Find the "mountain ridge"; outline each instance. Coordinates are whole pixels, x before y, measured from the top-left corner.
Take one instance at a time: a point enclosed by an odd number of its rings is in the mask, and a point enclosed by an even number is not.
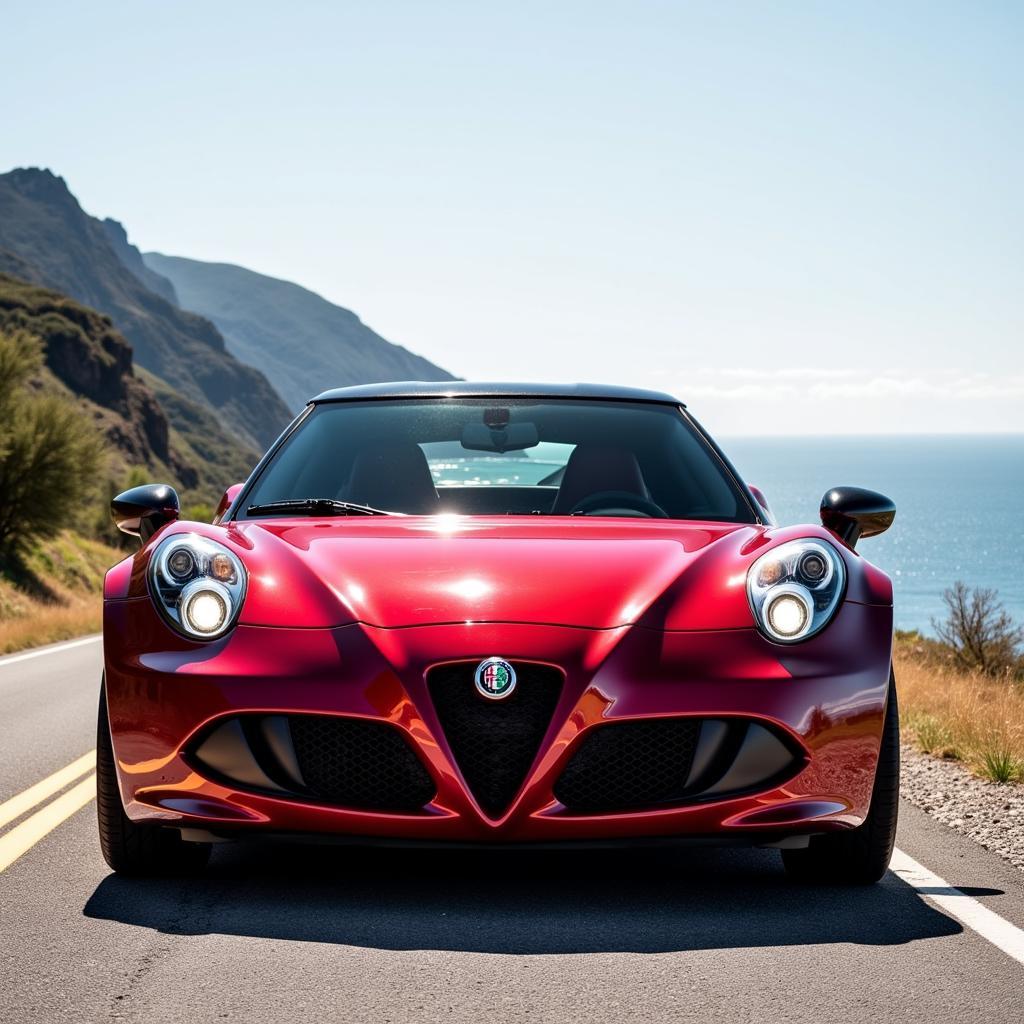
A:
[[[178,297],[173,286],[169,280],[145,266],[140,250],[129,241],[127,231],[122,223],[108,216],[101,223],[112,248],[122,264],[151,291],[180,308]]]
[[[265,275],[235,264],[206,262],[148,251],[141,256],[147,269],[170,281],[181,304],[209,318],[220,330],[232,354],[243,361],[264,367],[293,412],[327,387],[398,380],[456,380],[453,374],[415,353],[380,336],[351,311],[294,282]]]
[[[136,363],[160,377],[192,403],[208,407],[242,448],[266,448],[291,418],[289,410],[263,373],[232,356],[215,324],[196,313],[182,309],[167,298],[169,283],[161,295],[149,287],[136,271],[146,271],[140,260],[137,269],[125,264],[132,248],[118,223],[101,221],[86,213],[60,177],[45,169],[19,168],[0,176],[0,249],[8,251],[34,269],[31,279],[109,316],[133,347]]]

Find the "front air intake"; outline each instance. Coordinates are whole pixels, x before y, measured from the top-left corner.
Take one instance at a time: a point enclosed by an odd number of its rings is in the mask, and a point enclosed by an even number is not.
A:
[[[390,811],[414,811],[420,809],[433,798],[437,789],[417,756],[396,727],[363,719],[317,715],[291,715],[288,719],[299,771],[307,789],[321,799],[331,803],[355,808]]]
[[[585,815],[650,810],[736,796],[773,787],[796,774],[807,759],[791,740],[770,724],[740,718],[708,719],[682,716],[611,721],[591,728],[584,732],[552,790],[568,814]]]
[[[584,813],[653,806],[674,802],[684,793],[692,765],[701,723],[696,719],[673,719],[669,718],[628,721],[600,726],[589,731],[564,770],[554,789],[555,797],[573,812]]]
[[[381,812],[418,813],[437,795],[434,782],[402,731],[391,723],[351,717],[313,714],[272,715],[246,714],[223,719],[202,734],[187,755],[201,774],[243,789],[336,806]]]

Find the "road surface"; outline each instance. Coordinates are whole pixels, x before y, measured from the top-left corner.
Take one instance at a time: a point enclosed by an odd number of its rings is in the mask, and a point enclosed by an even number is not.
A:
[[[391,1022],[414,1021],[758,1021],[1009,1021],[1024,1020],[1024,874],[904,804],[896,869],[877,887],[861,890],[803,889],[786,880],[774,851],[693,851],[549,853],[358,851],[319,847],[217,848],[206,876],[189,880],[120,880],[106,869],[97,847],[91,764],[102,647],[96,639],[0,660],[0,1021],[298,1021]]]

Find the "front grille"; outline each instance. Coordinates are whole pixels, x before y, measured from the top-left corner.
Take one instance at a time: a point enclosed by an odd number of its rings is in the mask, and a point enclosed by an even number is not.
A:
[[[434,797],[436,788],[424,766],[397,729],[389,725],[360,719],[313,715],[292,715],[288,720],[298,768],[308,794],[319,800],[347,807],[385,811],[418,811]]]
[[[684,796],[694,757],[701,724],[700,720],[663,718],[620,722],[596,727],[585,736],[554,787],[554,795],[569,811],[577,813],[595,813],[655,806],[680,801]]]
[[[562,689],[562,673],[555,668],[527,663],[512,663],[517,675],[517,687],[502,700],[489,700],[477,692],[474,682],[475,662],[436,667],[427,675],[430,695],[449,746],[467,784],[481,808],[492,818],[498,818],[508,808],[524,781],[550,723]]]

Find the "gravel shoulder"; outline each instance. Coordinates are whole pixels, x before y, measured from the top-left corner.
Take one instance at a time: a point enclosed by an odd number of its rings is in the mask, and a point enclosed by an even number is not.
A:
[[[901,753],[901,796],[938,820],[998,855],[1019,869],[1024,870],[1024,784],[997,784],[975,777],[959,762],[935,758],[904,744]]]

